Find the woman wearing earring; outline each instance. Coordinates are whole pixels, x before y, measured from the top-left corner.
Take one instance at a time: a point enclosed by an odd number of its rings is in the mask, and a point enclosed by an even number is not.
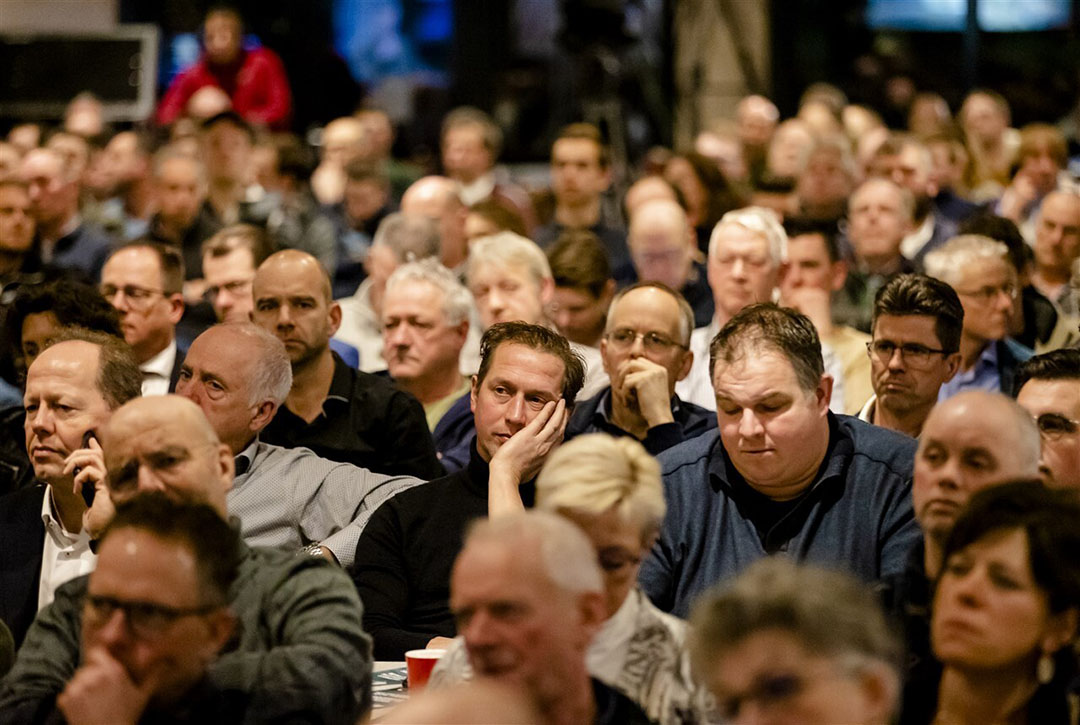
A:
[[[944,725],[1037,724],[1076,723],[1076,701],[1069,691],[1077,675],[1076,643],[1080,597],[1080,499],[1072,491],[1052,491],[1037,483],[1021,482],[988,488],[974,496],[956,523],[944,551],[944,564],[934,598],[931,632],[933,649],[943,668],[932,723]]]

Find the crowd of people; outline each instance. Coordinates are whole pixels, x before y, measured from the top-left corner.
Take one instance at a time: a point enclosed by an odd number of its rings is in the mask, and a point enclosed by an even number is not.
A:
[[[1007,100],[989,90],[973,90],[954,116],[940,95],[918,94],[906,129],[894,129],[829,85],[811,86],[791,119],[764,96],[750,95],[682,150],[653,149],[634,169],[615,168],[601,130],[585,122],[566,126],[550,144],[550,188],[529,188],[499,163],[501,128],[482,110],[458,107],[443,119],[438,170],[393,157],[394,128],[385,112],[367,106],[322,128],[315,148],[288,131],[291,95],[273,51],[243,49],[240,17],[222,8],[206,16],[204,55],[169,88],[153,120],[111,129],[93,96],[74,98],[61,124],[17,123],[0,144],[0,592],[0,721],[15,723],[355,722],[370,714],[373,660],[401,661],[410,649],[444,649],[430,683],[385,722],[684,723],[1076,723],[1080,691],[1080,182],[1070,171],[1070,139],[1046,122],[1011,129]]]

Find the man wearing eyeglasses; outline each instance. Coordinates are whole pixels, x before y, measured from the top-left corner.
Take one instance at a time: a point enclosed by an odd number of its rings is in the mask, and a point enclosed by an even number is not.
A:
[[[1031,358],[1018,368],[1017,379],[1019,390],[1017,402],[1034,417],[1042,438],[1041,473],[1049,486],[1080,488],[1080,349],[1060,349]]]
[[[959,346],[960,366],[956,376],[941,385],[938,400],[944,401],[962,390],[975,389],[1015,396],[1014,378],[1017,366],[1032,356],[1033,351],[1007,336],[1018,296],[1017,272],[1008,256],[1008,249],[1004,244],[980,235],[962,235],[952,239],[940,248],[929,253],[924,260],[927,275],[944,281],[956,291],[964,310],[963,325]]]
[[[162,395],[174,390],[184,352],[178,351],[175,330],[184,312],[183,295],[184,268],[182,255],[172,246],[154,242],[135,242],[115,250],[108,258],[102,271],[100,288],[103,296],[119,311],[125,341],[131,346],[143,376],[142,395]]]
[[[567,428],[567,439],[585,433],[602,432],[617,436],[631,436],[641,441],[647,450],[654,455],[715,427],[715,416],[705,408],[680,400],[675,393],[675,384],[689,373],[694,357],[688,346],[693,323],[693,312],[684,297],[661,282],[640,282],[620,292],[612,302],[607,319],[607,327],[600,344],[603,366],[612,383],[592,398],[578,404]]]
[[[940,387],[955,375],[960,363],[959,346],[964,317],[964,311],[956,292],[943,281],[917,274],[905,274],[893,278],[877,292],[873,309],[872,338],[866,345],[870,361],[874,394],[858,414],[862,420],[918,438],[927,417],[937,401]]]
[[[90,576],[82,611],[81,663],[56,699],[56,708],[70,725],[97,723],[130,723],[198,714],[206,723],[241,720],[245,712],[243,696],[207,682],[207,670],[234,631],[236,620],[229,608],[229,589],[237,575],[241,544],[235,531],[208,504],[176,503],[159,493],[140,496],[120,510],[100,542],[98,568]]]

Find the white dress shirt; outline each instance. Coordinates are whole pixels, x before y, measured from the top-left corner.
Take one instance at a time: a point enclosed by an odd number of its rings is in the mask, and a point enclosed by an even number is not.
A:
[[[41,515],[45,526],[45,534],[39,585],[38,610],[51,603],[57,588],[68,581],[92,571],[96,563],[96,556],[90,549],[90,537],[85,528],[77,533],[68,532],[54,513],[54,506],[51,487],[47,487],[43,500]]]
[[[170,378],[177,356],[177,345],[174,338],[165,349],[140,366],[143,376],[141,391],[143,396],[164,395],[169,394]]]

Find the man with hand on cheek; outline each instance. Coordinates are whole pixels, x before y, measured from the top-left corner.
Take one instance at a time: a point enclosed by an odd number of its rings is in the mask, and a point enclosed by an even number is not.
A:
[[[531,506],[536,495],[533,480],[551,451],[561,442],[572,402],[583,384],[584,364],[561,336],[544,327],[520,322],[492,324],[481,341],[481,365],[472,383],[471,399],[476,435],[467,467],[460,471],[395,495],[375,511],[359,539],[352,574],[364,605],[364,627],[374,638],[376,659],[402,659],[406,650],[440,645],[455,634],[454,619],[448,606],[451,569],[470,520],[510,512]]]
[[[693,354],[688,348],[693,322],[693,312],[683,297],[663,283],[646,282],[636,284],[619,293],[613,301],[607,319],[607,328],[600,346],[605,370],[612,384],[577,407],[567,427],[567,438],[589,432],[602,432],[617,436],[631,436],[641,441],[649,453],[656,455],[670,447],[715,427],[717,418],[710,411],[691,403],[681,401],[675,393],[675,384],[687,376],[693,363]]]

